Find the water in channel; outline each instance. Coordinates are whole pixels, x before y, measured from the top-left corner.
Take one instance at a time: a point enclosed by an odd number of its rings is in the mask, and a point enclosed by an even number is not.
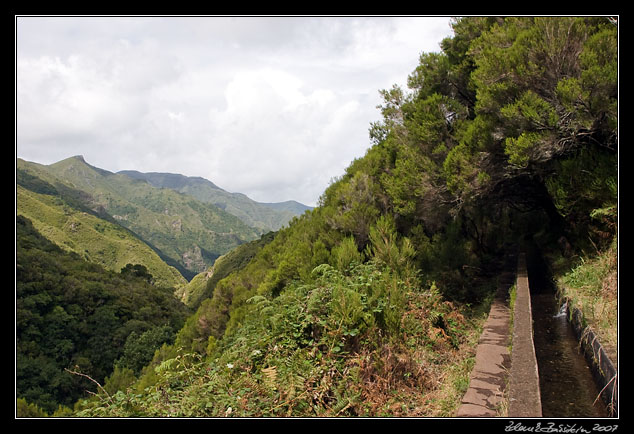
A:
[[[527,254],[527,262],[534,329],[534,341],[539,373],[543,417],[599,418],[609,416],[601,398],[597,399],[600,391],[593,378],[592,373],[581,351],[579,343],[563,309],[558,305],[555,295],[555,286],[542,259],[538,253],[534,251]]]

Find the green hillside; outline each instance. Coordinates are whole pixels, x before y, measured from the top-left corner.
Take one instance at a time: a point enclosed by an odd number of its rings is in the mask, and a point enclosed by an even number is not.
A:
[[[311,208],[294,201],[290,201],[279,203],[259,203],[240,193],[230,193],[218,187],[208,180],[198,177],[187,177],[182,175],[166,173],[142,173],[135,171],[120,171],[119,174],[124,174],[132,178],[145,180],[156,187],[167,188],[189,195],[204,203],[210,203],[238,217],[247,225],[263,231],[277,230],[288,223],[294,217],[299,215]]]
[[[65,250],[76,253],[85,260],[102,265],[106,269],[118,272],[128,263],[144,265],[152,275],[159,286],[178,287],[185,284],[186,280],[176,269],[165,264],[153,250],[127,230],[119,225],[99,218],[91,214],[75,209],[67,204],[58,195],[40,194],[29,190],[17,184],[17,214],[28,218],[41,234]]]
[[[192,308],[197,308],[205,300],[213,297],[218,283],[231,274],[240,270],[247,266],[260,249],[261,249],[274,239],[275,233],[269,232],[257,240],[246,243],[237,247],[228,253],[218,258],[214,265],[204,272],[200,273],[196,276],[185,286],[179,292],[181,300],[188,306]]]
[[[18,168],[39,177],[57,188],[62,185],[85,194],[77,200],[96,212],[107,215],[131,231],[156,250],[167,263],[176,267],[188,279],[210,266],[216,258],[246,241],[259,237],[258,231],[246,225],[236,217],[214,206],[168,189],[156,188],[146,182],[132,179],[124,175],[116,174],[91,166],[78,156],[69,158],[49,166],[45,166],[18,160]]]

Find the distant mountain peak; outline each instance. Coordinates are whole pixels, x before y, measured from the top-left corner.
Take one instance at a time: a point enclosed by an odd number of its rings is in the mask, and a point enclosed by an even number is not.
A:
[[[88,168],[102,176],[108,176],[113,175],[113,172],[94,166],[88,163],[85,159],[83,155],[76,155],[65,159],[51,165],[51,167],[59,167],[57,168],[66,167],[79,167]]]
[[[212,182],[202,177],[192,177],[180,174],[159,172],[149,172],[145,173],[134,170],[123,170],[116,173],[125,175],[132,178],[145,180],[156,186],[163,188],[168,188],[177,189],[193,183],[200,183],[205,184],[212,188],[225,191]]]

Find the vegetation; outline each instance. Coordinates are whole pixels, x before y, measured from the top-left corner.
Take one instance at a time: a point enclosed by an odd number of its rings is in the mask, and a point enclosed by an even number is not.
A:
[[[600,252],[612,245],[616,235],[617,185],[617,30],[613,22],[602,17],[578,18],[559,17],[519,18],[469,17],[453,21],[454,36],[443,41],[441,53],[424,53],[408,80],[409,92],[395,86],[383,91],[382,120],[370,126],[371,148],[325,190],[318,207],[299,216],[265,242],[250,245],[208,293],[171,342],[164,343],[145,367],[133,357],[147,341],[153,346],[162,340],[160,330],[130,338],[129,369],[115,371],[99,394],[76,404],[76,416],[452,416],[468,383],[474,348],[505,252],[522,238],[537,235],[556,257],[570,258],[592,245]]]
[[[157,252],[165,262],[177,268],[182,275],[189,280],[195,275],[212,265],[216,258],[246,241],[257,239],[259,231],[246,225],[238,218],[210,204],[203,203],[189,196],[166,189],[156,188],[146,182],[133,179],[121,174],[115,174],[89,165],[80,157],[72,157],[49,166],[44,166],[19,160],[17,168],[32,177],[37,177],[60,191],[72,189],[77,192],[73,197],[78,204],[103,218],[113,221],[131,231]]]
[[[87,262],[75,254],[65,252],[38,233],[28,219],[18,215],[16,220],[17,240],[16,269],[16,368],[17,396],[50,414],[60,406],[71,406],[88,390],[95,391],[93,385],[82,378],[74,378],[65,369],[79,370],[99,382],[111,373],[115,362],[121,366],[136,369],[147,363],[161,344],[172,341],[175,333],[181,328],[188,313],[187,309],[173,297],[173,288],[156,287],[147,282],[147,269],[141,277],[128,272],[118,273],[106,270],[99,265]],[[153,333],[153,339],[139,340],[149,333]]]
[[[246,243],[237,247],[233,250],[217,259],[214,264],[209,270],[198,275],[185,287],[182,295],[182,299],[185,304],[193,308],[198,308],[203,301],[212,297],[215,291],[216,285],[222,280],[234,272],[240,270],[246,266],[261,248],[273,240],[275,234],[272,231],[262,236],[259,240]]]
[[[405,265],[398,273],[380,258],[364,263],[353,262],[344,271],[324,263],[313,270],[312,283],[293,282],[275,299],[256,294],[245,301],[250,310],[239,327],[231,328],[221,340],[209,339],[205,348],[194,346],[192,351],[173,351],[170,355],[155,361],[146,374],[152,382],[140,382],[146,389],[116,394],[112,400],[105,398],[84,402],[78,415],[141,416],[265,416],[450,415],[469,382],[459,381],[456,371],[463,370],[470,353],[465,344],[477,338],[473,324],[483,321],[484,315],[462,316],[450,302],[443,302],[436,288],[422,288],[413,270]],[[178,336],[174,347],[184,344],[187,324]],[[204,318],[199,311],[188,323],[200,324]],[[379,237],[375,239],[377,249],[391,248]]]
[[[302,214],[308,207],[293,201],[267,204],[256,202],[241,193],[229,193],[209,181],[202,178],[166,173],[142,173],[134,171],[121,171],[120,173],[135,179],[145,180],[155,187],[171,189],[192,197],[204,203],[209,203],[237,217],[247,225],[263,232],[278,230],[290,221],[294,216]]]
[[[584,320],[595,332],[612,360],[617,361],[618,331],[618,255],[616,239],[609,247],[595,256],[578,256],[562,264],[558,264],[558,285],[561,292],[560,296],[570,301],[569,308],[577,307],[582,313]]]
[[[66,251],[74,252],[86,260],[98,264],[111,271],[119,271],[128,264],[139,264],[146,267],[158,285],[178,287],[186,283],[184,277],[173,267],[167,265],[155,251],[128,230],[113,222],[104,219],[82,210],[58,194],[41,194],[27,189],[18,184],[17,189],[17,214],[28,218],[37,230]]]

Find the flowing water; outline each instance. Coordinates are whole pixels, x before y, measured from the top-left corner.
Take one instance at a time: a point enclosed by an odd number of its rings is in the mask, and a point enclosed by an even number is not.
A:
[[[563,417],[586,418],[608,417],[607,411],[599,395],[600,391],[593,378],[592,373],[581,351],[579,343],[568,320],[565,306],[559,306],[556,301],[554,285],[541,258],[534,253],[527,256],[528,272],[534,328],[534,342],[539,372],[543,417]]]

